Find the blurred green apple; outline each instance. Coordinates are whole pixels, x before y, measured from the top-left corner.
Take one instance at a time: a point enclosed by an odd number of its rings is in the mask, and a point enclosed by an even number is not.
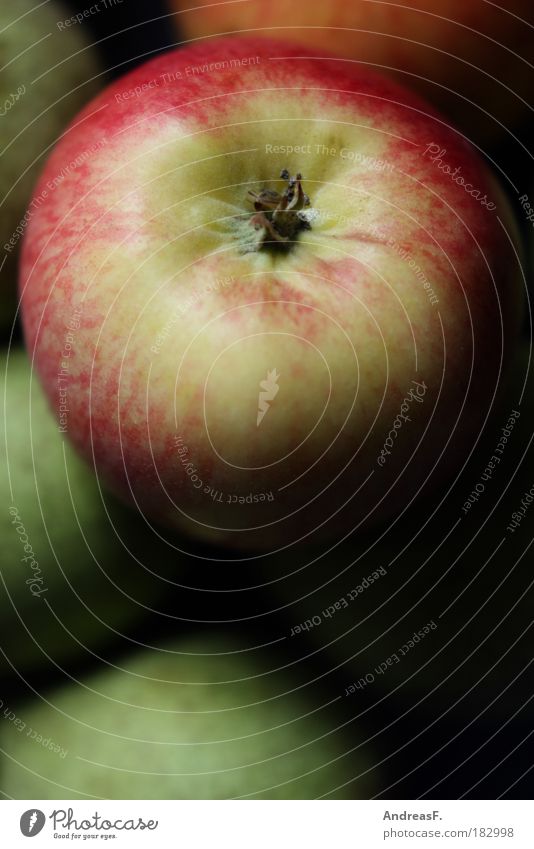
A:
[[[337,723],[328,698],[319,698],[315,684],[307,684],[276,668],[280,661],[261,648],[253,650],[221,635],[201,636],[129,655],[120,664],[46,694],[44,698],[9,706],[0,727],[0,742],[5,758],[0,790],[10,798],[223,799],[239,797],[288,799],[333,798],[368,798],[375,781],[374,758],[362,739],[356,750]]]
[[[26,232],[21,267],[24,335],[52,406],[61,422],[57,346],[70,316],[83,308],[71,377],[69,437],[128,502],[134,497],[147,516],[205,542],[239,550],[268,551],[295,539],[334,537],[357,522],[376,527],[395,517],[429,474],[436,489],[454,473],[493,400],[494,386],[514,347],[522,310],[515,226],[506,199],[477,154],[408,91],[353,65],[318,56],[301,57],[302,48],[260,39],[217,39],[163,54],[114,83],[85,109],[77,128],[57,145],[35,190],[36,199],[60,169],[90,149],[101,147],[41,205]],[[194,67],[219,67],[229,70],[193,78],[187,71]],[[273,77],[273,55],[284,56],[284,70]],[[360,162],[364,149],[379,166],[370,170]],[[454,182],[460,170],[472,183]]]
[[[309,550],[303,555],[282,555],[278,562],[268,561],[265,571],[287,623],[286,637],[309,647],[309,651],[330,671],[337,669],[343,683],[339,694],[355,703],[386,701],[399,715],[421,703],[438,712],[456,711],[499,721],[521,709],[531,694],[532,610],[534,491],[534,448],[533,444],[534,380],[529,376],[530,348],[522,348],[516,360],[513,380],[466,468],[440,506],[439,499],[422,501],[395,521],[379,536],[346,540],[326,552]]]
[[[69,121],[98,90],[99,62],[90,44],[86,28],[80,25],[60,28],[62,23],[69,16],[67,8],[56,2],[38,3],[33,0],[18,0],[17,4],[1,3],[0,8],[0,53],[2,69],[0,77],[0,124],[1,128],[0,163],[0,265],[4,259],[1,278],[2,294],[0,302],[0,330],[4,332],[13,320],[16,301],[16,258],[21,237],[32,209],[26,210],[37,173],[50,147],[65,129]]]
[[[108,498],[104,502],[96,477],[64,439],[49,409],[24,351],[15,349],[0,355],[0,365],[5,393],[0,440],[2,518],[0,525],[2,560],[0,573],[0,674],[22,673],[45,664],[47,653],[56,663],[63,664],[115,639],[117,631],[137,621],[168,586],[162,578],[178,576],[176,553],[140,531],[135,515]],[[156,564],[158,575],[145,565]]]

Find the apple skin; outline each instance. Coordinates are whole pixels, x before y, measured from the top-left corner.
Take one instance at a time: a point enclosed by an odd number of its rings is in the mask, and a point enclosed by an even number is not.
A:
[[[0,730],[4,757],[0,785],[2,792],[12,798],[31,798],[184,799],[275,798],[279,799],[344,798],[369,798],[377,781],[374,759],[363,739],[354,752],[327,701],[318,699],[316,685],[303,686],[299,679],[278,670],[272,656],[223,635],[195,636],[135,652],[114,665],[47,693],[46,698],[14,704],[11,709],[27,727],[4,721]],[[49,738],[68,754],[51,752],[28,737],[28,728],[33,728],[45,739]]]
[[[52,407],[60,414],[58,371],[67,365],[69,414],[62,421],[67,435],[115,490],[154,518],[207,541],[247,550],[266,549],[384,523],[426,487],[435,489],[463,462],[487,415],[516,338],[521,309],[514,225],[504,196],[471,147],[416,97],[388,80],[331,59],[298,58],[303,49],[265,39],[223,39],[165,54],[108,87],[80,116],[84,129],[73,128],[55,149],[34,192],[83,149],[95,152],[40,204],[25,236],[20,279],[25,336]],[[247,189],[283,188],[282,167],[302,172],[316,217],[283,254],[267,248],[243,253],[255,233]],[[410,389],[412,416],[384,466],[376,462]],[[279,375],[279,391],[259,427],[257,417],[260,386],[273,371]],[[449,174],[426,153],[430,143],[443,150]],[[309,145],[309,152],[279,153],[272,145]],[[66,327],[74,314],[80,324],[66,348]],[[451,178],[450,170],[474,187],[478,200]],[[431,302],[416,267],[431,287],[438,304]]]
[[[82,26],[77,26],[61,31],[56,24],[70,15],[62,4],[54,2],[37,5],[33,0],[21,0],[15,6],[5,3],[0,6],[0,53],[3,65],[0,84],[0,101],[2,132],[2,151],[0,159],[0,191],[1,205],[0,243],[2,258],[6,258],[2,271],[2,294],[0,310],[0,331],[5,332],[13,322],[16,310],[17,261],[19,254],[20,235],[15,232],[24,218],[35,180],[49,149],[83,105],[100,89],[101,67]],[[14,237],[15,245],[9,244]]]
[[[289,4],[283,0],[273,0],[267,4],[259,0],[249,0],[245,3],[212,3],[208,0],[200,0],[192,6],[185,0],[173,0],[176,26],[180,37],[190,40],[226,34],[287,39],[313,49],[320,49],[396,75],[401,82],[414,88],[441,109],[472,139],[487,144],[529,118],[528,102],[533,80],[531,64],[534,60],[533,44],[528,22],[532,23],[532,6],[529,0],[513,0],[501,8],[484,0],[406,0],[394,4],[357,0],[328,2],[314,0],[301,4]]]
[[[120,635],[138,623],[170,588],[162,578],[178,581],[186,566],[186,558],[158,544],[147,531],[145,535],[131,521],[131,511],[101,494],[94,474],[58,432],[57,425],[24,351],[14,348],[1,354],[2,391],[5,395],[0,440],[2,515],[1,519],[2,563],[0,574],[0,675],[4,678],[29,675],[47,669],[57,672],[54,666],[94,660],[93,652],[120,641]],[[153,563],[158,561],[158,574],[154,574]]]
[[[511,381],[475,455],[441,506],[432,503],[411,512],[381,534],[361,541],[353,539],[327,550],[309,550],[306,555],[271,558],[264,576],[270,580],[276,606],[287,622],[286,636],[296,643],[309,644],[309,653],[331,673],[335,669],[346,683],[345,698],[353,700],[355,711],[364,697],[366,704],[384,702],[400,716],[409,711],[464,717],[477,717],[488,725],[499,725],[527,703],[532,693],[532,677],[529,671],[532,655],[532,516],[534,512],[534,448],[532,444],[534,393],[531,347],[525,343],[518,352]],[[437,625],[402,654],[398,651],[419,630],[432,621]],[[502,433],[512,411],[518,412],[509,436]],[[502,435],[506,437],[502,455],[493,452]],[[486,471],[493,456],[493,468]]]

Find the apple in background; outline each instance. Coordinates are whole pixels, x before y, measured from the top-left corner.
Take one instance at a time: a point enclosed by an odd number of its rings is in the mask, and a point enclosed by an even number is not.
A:
[[[46,701],[37,699],[9,706],[17,719],[2,722],[0,744],[4,754],[0,790],[10,798],[97,798],[120,799],[226,799],[240,797],[255,799],[369,798],[376,789],[377,775],[372,750],[361,735],[357,751],[346,736],[328,699],[319,700],[316,685],[302,683],[290,674],[277,671],[277,661],[263,650],[229,640],[225,635],[190,637],[125,657],[122,662],[46,694]],[[33,741],[28,729],[35,729],[51,747]]]
[[[25,236],[20,285],[27,344],[61,427],[109,484],[148,515],[205,540],[247,550],[270,549],[300,540],[310,542],[354,528],[365,530],[398,514],[411,499],[442,484],[464,460],[491,409],[518,329],[521,302],[512,218],[499,187],[468,144],[445,126],[420,100],[388,80],[334,60],[301,57],[302,48],[261,39],[222,39],[165,54],[113,84],[90,104],[52,154],[34,194],[39,198],[49,178],[89,147],[94,153],[40,204]],[[70,411],[62,411],[63,391]],[[67,329],[75,315],[77,330]]]
[[[2,541],[2,564],[0,570],[0,646],[2,650],[0,669],[2,677],[22,675],[45,669],[54,672],[53,665],[93,660],[92,652],[120,640],[121,633],[141,620],[169,589],[169,581],[179,581],[185,572],[186,559],[134,525],[130,512],[107,497],[104,503],[95,476],[60,434],[24,350],[13,349],[0,357],[4,406],[0,444],[2,513],[0,533]]]
[[[482,722],[499,725],[526,704],[532,693],[532,521],[534,514],[534,449],[532,443],[534,388],[531,347],[524,345],[516,360],[512,385],[486,432],[485,439],[458,482],[436,514],[419,509],[377,537],[360,541],[352,539],[328,552],[310,551],[305,555],[271,559],[265,569],[280,612],[284,612],[291,643],[309,644],[309,651],[329,671],[336,669],[345,683],[345,697],[353,700],[355,712],[363,698],[373,703],[383,700],[401,715],[410,710],[422,710],[481,718]]]
[[[470,137],[482,143],[505,134],[508,129],[528,120],[533,77],[529,64],[534,62],[533,41],[531,37],[532,7],[530,0],[511,0],[502,8],[485,0],[403,0],[395,3],[335,0],[328,3],[312,0],[302,4],[289,4],[283,0],[213,3],[209,0],[200,0],[193,5],[183,0],[172,0],[171,7],[176,10],[175,21],[179,36],[186,39],[197,39],[222,34],[284,38],[311,48],[335,53],[342,57],[392,73],[440,107]]]
[[[32,186],[50,148],[76,113],[98,91],[100,67],[84,26],[58,27],[69,15],[68,7],[52,2],[38,4],[32,0],[21,0],[15,4],[3,3],[0,8],[0,53],[2,64],[0,83],[0,119],[2,130],[0,156],[0,263],[4,260],[1,277],[0,331],[5,332],[13,321],[16,305],[16,263],[21,235],[25,229]]]

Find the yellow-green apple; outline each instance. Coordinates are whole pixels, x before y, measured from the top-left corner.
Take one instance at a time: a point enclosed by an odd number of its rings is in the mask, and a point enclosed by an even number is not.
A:
[[[125,656],[120,662],[26,702],[8,705],[0,730],[3,765],[0,790],[10,798],[203,799],[251,798],[308,799],[324,796],[328,798],[369,798],[377,782],[375,759],[363,733],[357,742],[347,737],[328,697],[319,698],[316,684],[278,670],[279,661],[265,651],[222,635],[198,635]]]
[[[517,712],[522,717],[532,693],[532,517],[534,513],[534,448],[531,441],[534,398],[530,346],[525,345],[516,360],[513,380],[476,453],[455,486],[434,509],[412,511],[382,534],[360,541],[353,539],[330,549],[270,561],[266,573],[288,624],[286,634],[294,643],[309,641],[310,651],[329,670],[337,669],[346,684],[341,694],[358,705],[364,690],[371,702],[385,700],[401,713],[422,708],[444,713],[468,715],[496,725]]]
[[[59,2],[38,3],[31,0],[21,0],[15,5],[3,3],[0,8],[0,52],[2,67],[0,86],[0,124],[2,129],[0,149],[0,263],[2,267],[1,284],[0,330],[4,331],[13,321],[16,302],[16,261],[21,237],[35,208],[28,204],[37,174],[50,148],[76,113],[98,91],[100,70],[98,61],[82,26],[65,26],[65,20],[69,18],[68,9]]]
[[[420,100],[390,81],[332,59],[300,57],[303,49],[261,39],[222,39],[165,54],[113,84],[92,102],[53,152],[35,192],[39,198],[49,179],[84,150],[94,150],[82,167],[70,171],[55,192],[42,200],[25,237],[21,278],[24,329],[29,348],[61,427],[116,490],[153,517],[207,540],[245,549],[264,549],[381,524],[415,498],[442,484],[467,455],[492,407],[509,351],[514,347],[520,312],[519,268],[509,207],[495,180],[469,146]],[[65,329],[74,314],[78,318],[75,333]]]
[[[313,0],[300,4],[289,4],[283,0],[212,3],[208,0],[199,0],[194,4],[181,0],[172,0],[179,35],[188,39],[206,38],[225,33],[283,38],[298,42],[304,46],[333,52],[349,60],[392,73],[440,106],[471,137],[483,142],[505,133],[529,117],[529,101],[532,85],[533,41],[531,37],[532,7],[529,0],[513,0],[506,4],[492,4],[482,0],[403,0],[393,3],[358,0],[328,2]]]
[[[24,351],[13,349],[0,357],[3,404],[0,446],[2,513],[1,529],[2,563],[0,570],[0,669],[1,677],[23,675],[47,668],[54,673],[54,665],[92,660],[92,653],[121,640],[120,635],[142,619],[170,587],[162,578],[180,580],[179,557],[174,549],[159,545],[154,535],[141,533],[131,520],[130,511],[101,494],[95,475],[62,437]]]

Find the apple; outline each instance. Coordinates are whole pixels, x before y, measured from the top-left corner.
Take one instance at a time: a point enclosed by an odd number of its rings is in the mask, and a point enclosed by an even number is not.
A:
[[[131,520],[131,513],[108,497],[104,500],[93,473],[60,434],[25,352],[14,348],[0,356],[3,404],[0,452],[2,471],[0,486],[3,506],[1,522],[2,564],[0,571],[0,673],[2,677],[32,674],[46,668],[53,673],[58,665],[86,662],[93,659],[93,653],[121,640],[121,634],[138,623],[169,589],[169,581],[178,581],[185,572],[186,558],[159,543],[147,530],[144,534]]]
[[[271,550],[298,541],[309,542],[358,528],[362,532],[388,520],[415,498],[442,486],[472,448],[492,406],[516,339],[521,307],[515,228],[504,194],[471,147],[420,100],[391,81],[331,59],[301,58],[302,48],[260,39],[221,39],[165,54],[114,83],[89,105],[53,152],[34,194],[38,199],[51,176],[89,147],[95,152],[41,203],[25,235],[20,282],[24,330],[29,349],[61,428],[109,484],[145,514],[203,540],[243,550]]]
[[[21,0],[15,5],[3,3],[0,9],[0,54],[2,58],[2,72],[0,84],[0,120],[2,128],[2,141],[0,153],[0,194],[1,212],[0,241],[2,269],[2,294],[0,314],[0,328],[3,332],[12,324],[16,306],[16,264],[21,237],[33,210],[27,207],[35,179],[50,148],[79,109],[95,94],[99,87],[100,66],[83,26],[64,26],[64,19],[69,18],[68,9],[61,4],[54,2],[36,4],[33,0]]]
[[[221,634],[193,636],[129,655],[113,667],[102,669],[50,692],[45,697],[8,706],[10,715],[0,728],[3,768],[0,780],[1,792],[11,798],[201,799],[258,798],[296,799],[327,798],[369,798],[377,781],[373,754],[361,733],[357,750],[346,736],[326,698],[321,701],[316,686],[277,670],[277,661],[263,651]]]
[[[425,709],[438,713],[476,717],[494,726],[525,706],[531,696],[532,620],[531,588],[533,571],[532,520],[534,513],[534,449],[532,442],[534,395],[530,346],[525,344],[517,356],[513,380],[498,412],[488,426],[484,440],[457,483],[436,510],[414,511],[379,535],[360,541],[353,539],[326,549],[268,562],[264,576],[270,580],[279,611],[283,611],[287,622],[285,634],[303,653],[307,640],[310,654],[331,672],[336,669],[346,684],[340,693],[357,707],[365,690],[367,700],[396,707],[398,714]]]
[[[311,0],[303,4],[289,4],[283,0],[212,3],[208,0],[201,0],[193,5],[185,0],[172,0],[179,37],[190,39],[208,38],[225,33],[290,39],[307,47],[335,53],[346,59],[393,73],[403,82],[416,88],[446,112],[469,136],[483,143],[498,136],[503,136],[521,121],[529,120],[528,104],[532,83],[533,44],[530,34],[532,7],[529,0],[513,0],[502,7],[479,0],[408,0],[398,3],[385,3],[360,0],[324,2]]]

